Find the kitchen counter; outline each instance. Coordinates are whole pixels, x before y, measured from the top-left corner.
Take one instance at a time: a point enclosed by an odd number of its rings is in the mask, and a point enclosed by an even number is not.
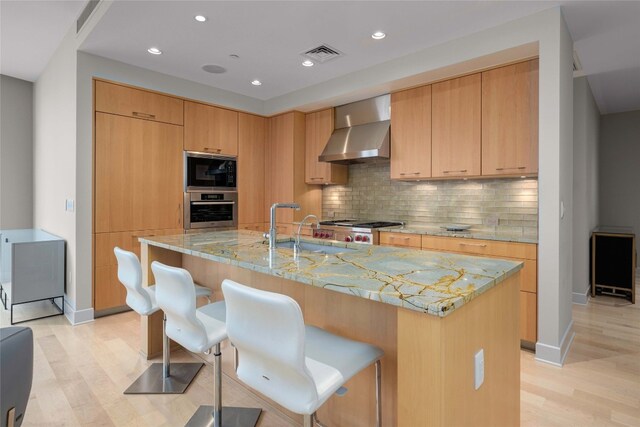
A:
[[[379,346],[384,352],[381,377],[382,425],[403,427],[424,426],[426,420],[442,420],[432,425],[519,425],[520,347],[519,332],[520,288],[522,263],[447,253],[309,239],[302,241],[353,250],[331,255],[305,251],[295,258],[292,249],[283,248],[270,252],[260,233],[245,230],[173,236],[141,237],[141,258],[144,287],[155,282],[149,265],[155,261],[187,269],[195,281],[212,289],[214,300],[222,300],[221,282],[227,278],[254,288],[288,295],[299,304],[306,324],[313,325],[346,337]],[[351,426],[364,427],[375,425],[376,414],[373,408],[372,369],[366,369],[347,382],[349,394],[331,398],[317,412],[327,427]],[[162,313],[142,317],[141,352],[149,359],[162,352]],[[484,349],[485,382],[477,391],[474,386],[473,362],[479,349]],[[223,371],[230,379],[238,381],[233,363],[233,348],[226,340],[222,346]],[[279,241],[291,239],[287,236],[281,236]],[[295,418],[300,426],[301,418]]]
[[[395,227],[381,228],[376,230],[383,232],[391,232],[449,237],[489,240],[538,244],[538,235],[526,234],[501,233],[486,231],[479,231],[471,229],[467,231],[447,231],[437,226],[416,226],[406,225],[402,227]]]
[[[235,266],[317,287],[352,295],[442,317],[446,316],[520,270],[524,264],[518,262],[437,252],[331,242],[312,239],[301,239],[320,244],[356,249],[342,254],[327,255],[305,251],[295,258],[291,249],[276,249],[271,256],[261,233],[240,230],[173,236],[157,236],[139,239],[142,243],[221,263]],[[288,236],[277,240],[291,240]]]

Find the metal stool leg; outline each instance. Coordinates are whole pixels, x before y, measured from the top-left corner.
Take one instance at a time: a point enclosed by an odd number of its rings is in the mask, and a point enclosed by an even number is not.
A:
[[[180,394],[184,393],[204,364],[205,363],[170,363],[170,340],[166,333],[166,316],[163,317],[163,359],[162,363],[153,363],[123,394]]]
[[[202,426],[213,427],[255,427],[262,411],[260,408],[222,407],[222,364],[220,346],[219,343],[214,346],[214,406],[200,406],[185,426],[186,427],[198,427]]]
[[[375,364],[375,373],[376,377],[375,379],[376,389],[375,394],[376,392],[376,427],[381,427],[382,421],[382,407],[381,384],[381,363],[379,359]]]

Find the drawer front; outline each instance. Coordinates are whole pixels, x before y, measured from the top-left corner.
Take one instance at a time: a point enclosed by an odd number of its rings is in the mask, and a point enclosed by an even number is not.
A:
[[[537,295],[533,293],[521,291],[520,294],[520,339],[526,341],[533,343],[537,342]]]
[[[380,237],[379,241],[381,246],[382,245],[404,247],[420,249],[421,247],[421,235],[415,234],[402,233],[386,232],[380,232]]]
[[[109,83],[100,81],[95,81],[95,107],[96,111],[174,124],[179,125],[183,125],[183,101],[180,99]]]
[[[432,236],[422,235],[422,249],[456,252],[460,252],[469,254],[534,260],[537,259],[537,245],[525,243],[509,242],[486,240],[463,238]]]
[[[268,230],[268,225],[266,229],[265,228],[265,223],[252,223],[248,224],[240,224],[238,225],[238,229],[242,230],[246,230],[263,232]]]

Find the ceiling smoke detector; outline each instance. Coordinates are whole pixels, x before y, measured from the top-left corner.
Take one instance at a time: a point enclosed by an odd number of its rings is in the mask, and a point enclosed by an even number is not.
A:
[[[300,54],[302,56],[316,63],[325,63],[331,60],[344,56],[344,54],[338,50],[326,44],[323,44]]]
[[[223,67],[218,65],[212,64],[206,64],[208,65],[203,65],[202,68],[205,72],[216,74],[221,74],[226,72],[227,70]]]

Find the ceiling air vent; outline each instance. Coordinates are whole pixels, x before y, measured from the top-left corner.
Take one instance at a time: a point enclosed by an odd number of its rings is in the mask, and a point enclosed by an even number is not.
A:
[[[78,18],[77,21],[76,33],[78,34],[88,19],[89,17],[101,0],[90,0],[87,4]]]
[[[311,60],[317,63],[324,63],[339,57],[343,56],[344,54],[336,49],[329,46],[329,45],[324,44],[309,50],[301,54],[302,56]]]

